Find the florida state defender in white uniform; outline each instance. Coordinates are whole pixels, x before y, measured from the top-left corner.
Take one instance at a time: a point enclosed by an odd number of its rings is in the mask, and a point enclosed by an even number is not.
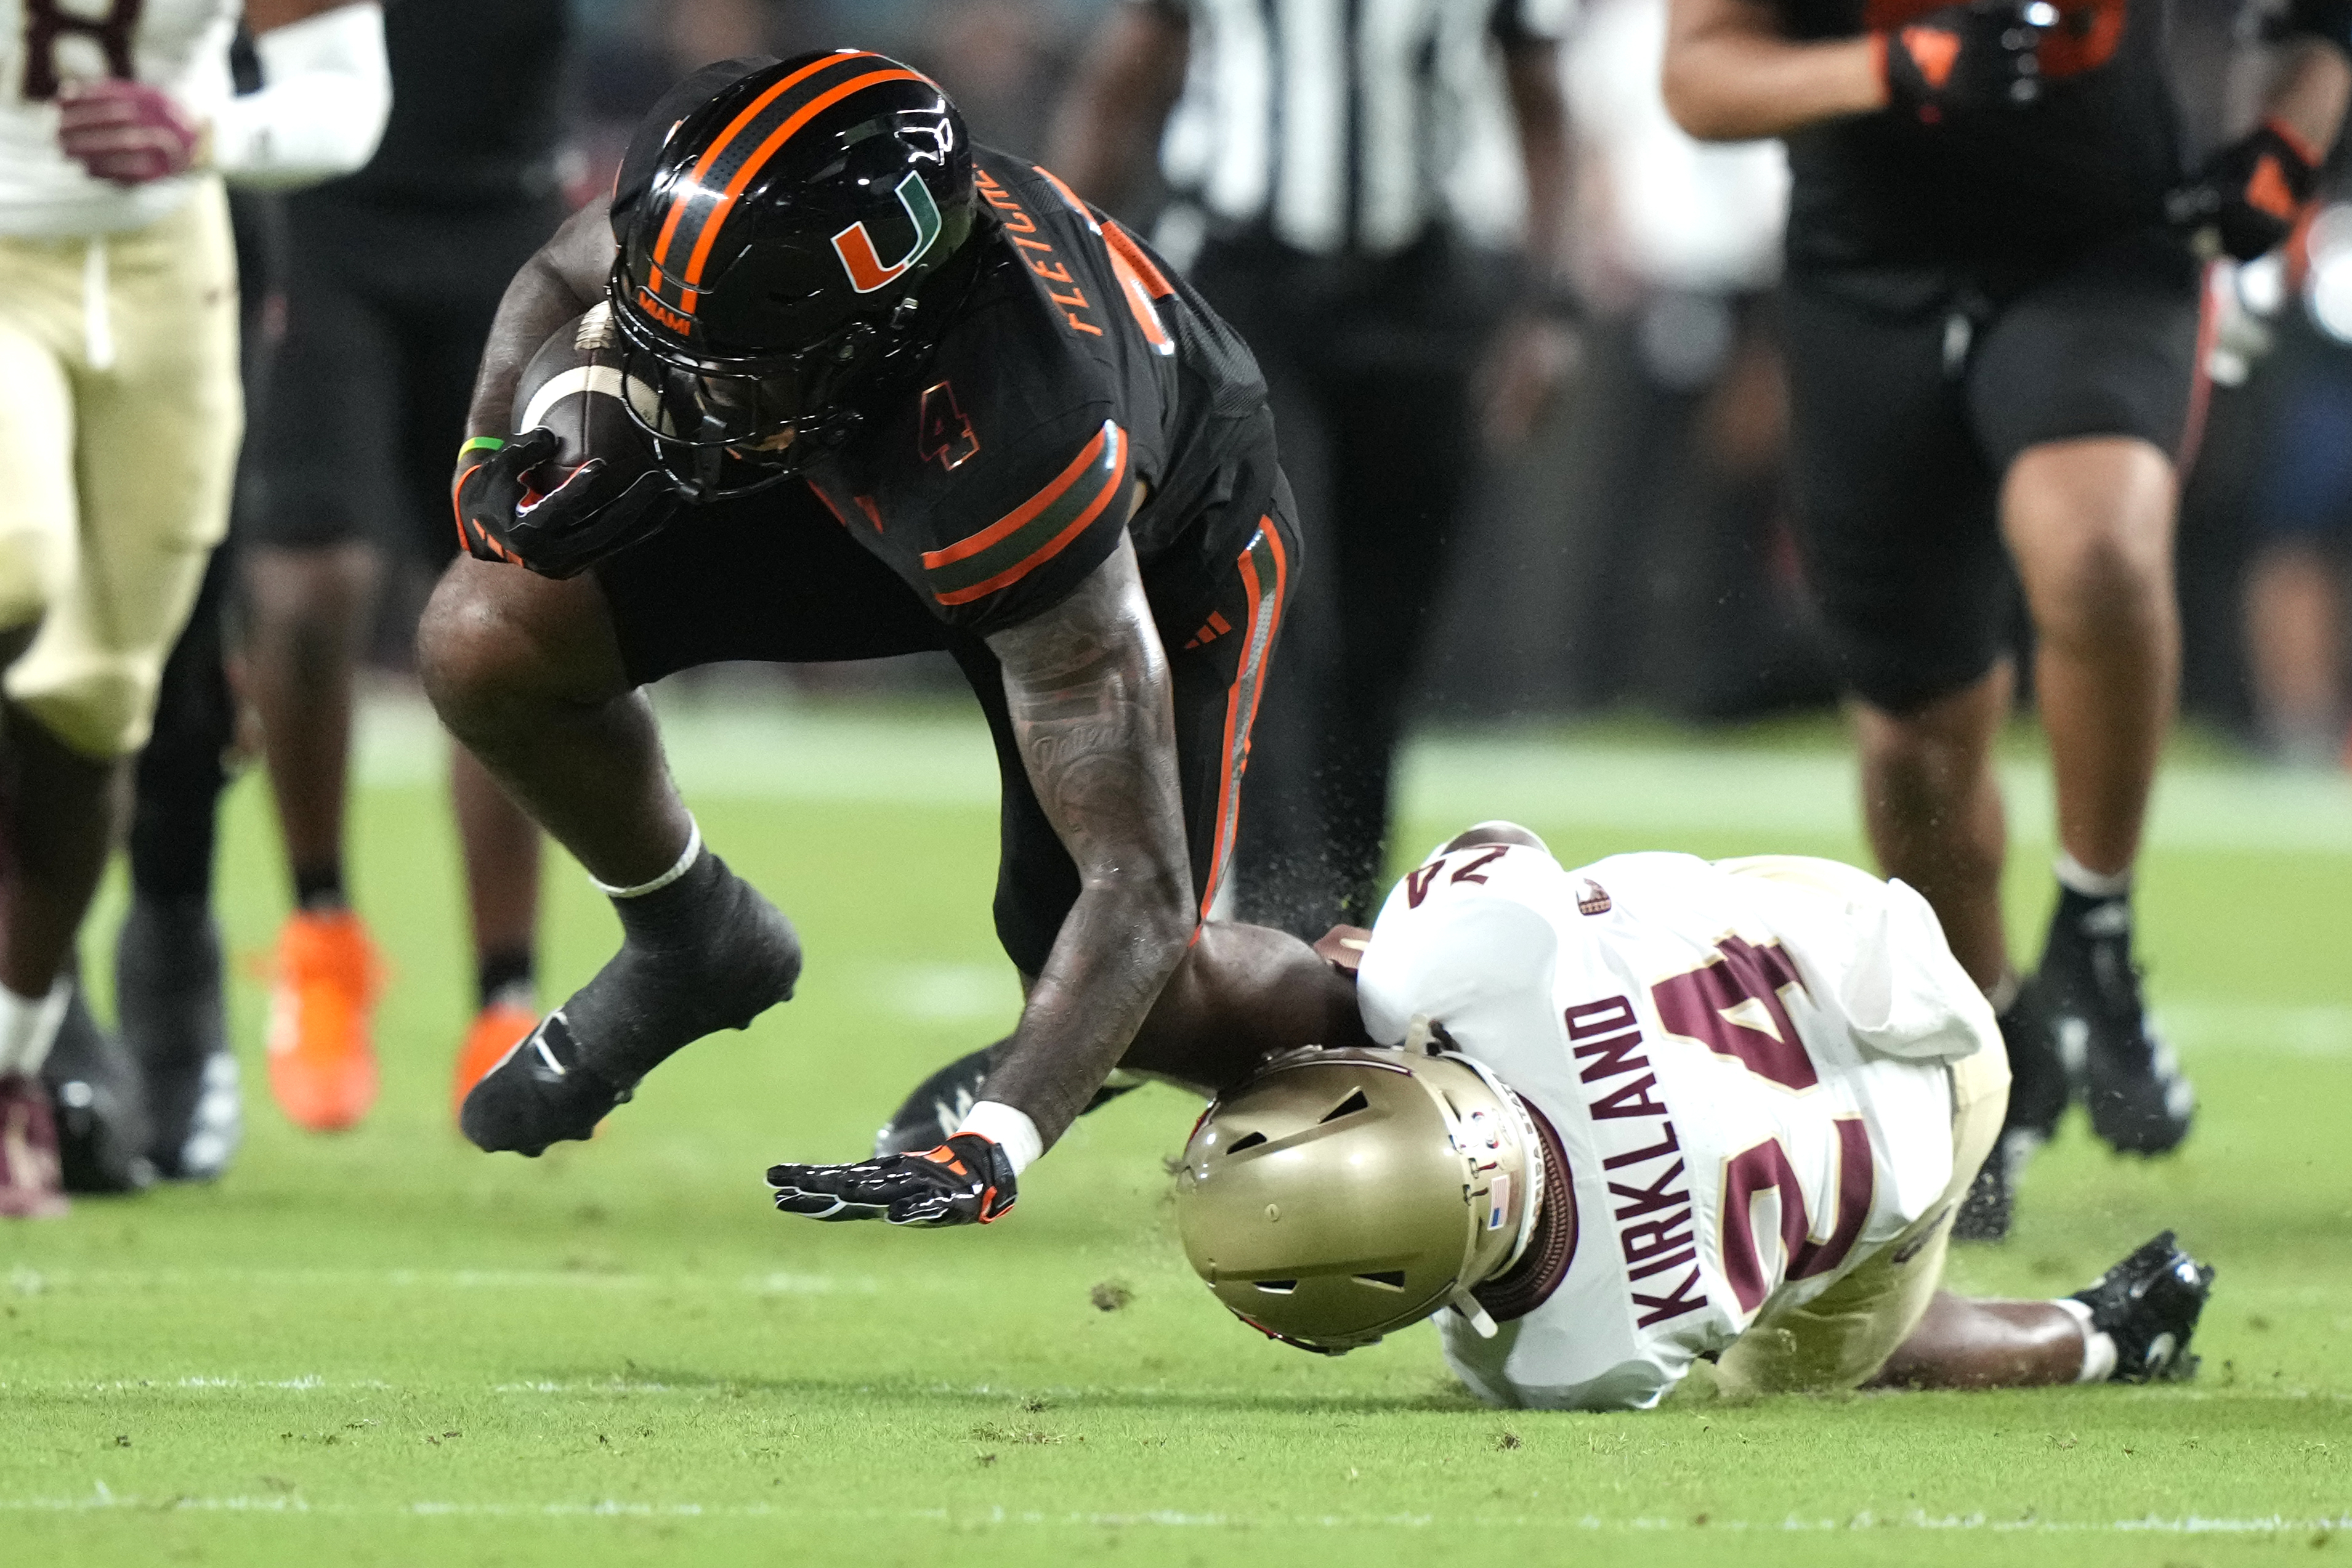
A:
[[[1567,871],[1539,847],[1488,843],[1438,854],[1394,888],[1362,954],[1357,986],[1368,1033],[1383,1045],[1442,1034],[1513,1089],[1551,1131],[1570,1177],[1578,1233],[1572,1255],[1533,1307],[1484,1339],[1456,1314],[1442,1314],[1446,1357],[1470,1387],[1496,1403],[1580,1409],[1653,1405],[1700,1357],[1719,1358],[1726,1383],[1750,1388],[1850,1385],[1876,1370],[1918,1321],[1937,1286],[1953,1208],[1998,1133],[2009,1073],[1992,1012],[1950,953],[1919,895],[1833,862],[1784,857],[1717,863],[1666,852],[1623,855]]]
[[[373,149],[390,100],[377,5],[255,0],[249,22],[267,83],[259,92],[232,98],[227,54],[239,13],[238,0],[0,0],[0,769],[12,780],[0,821],[9,852],[0,868],[0,1217],[60,1210],[47,1108],[34,1079],[64,1016],[69,985],[58,976],[107,850],[109,789],[121,763],[144,742],[163,661],[191,605],[211,548],[224,533],[240,429],[235,261],[221,179],[288,185],[357,168]]]

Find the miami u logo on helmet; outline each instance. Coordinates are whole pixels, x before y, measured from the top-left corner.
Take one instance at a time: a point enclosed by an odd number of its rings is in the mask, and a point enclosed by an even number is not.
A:
[[[892,263],[883,263],[863,220],[853,224],[834,236],[831,242],[856,293],[863,294],[877,291],[901,276],[927,252],[942,231],[942,217],[919,173],[908,173],[896,188],[895,195],[915,230],[913,242],[903,257]]]

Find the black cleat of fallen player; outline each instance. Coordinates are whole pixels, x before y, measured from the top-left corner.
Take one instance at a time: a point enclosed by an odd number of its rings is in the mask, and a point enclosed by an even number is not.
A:
[[[901,1153],[922,1153],[941,1144],[953,1135],[980,1097],[998,1051],[1009,1039],[956,1059],[923,1079],[876,1134],[874,1153],[877,1160]],[[1141,1085],[1144,1079],[1117,1072],[1097,1090],[1079,1114],[1088,1114]]]
[[[460,1110],[460,1130],[483,1150],[537,1155],[554,1142],[587,1140],[604,1117],[629,1098],[643,1077],[680,1048],[722,1028],[742,1029],[770,1007],[791,997],[801,966],[801,948],[792,923],[775,907],[707,849],[677,882],[640,898],[614,900],[624,928],[624,946],[590,982],[553,1012],[470,1090]]]
[[[2073,1298],[2090,1310],[2092,1328],[2106,1332],[2116,1345],[2116,1367],[2108,1381],[2125,1383],[2185,1380],[2193,1376],[2200,1362],[2188,1349],[2216,1272],[2177,1247],[2175,1234],[2168,1230],[2153,1238]]]
[[[206,900],[134,898],[118,935],[115,966],[120,1038],[144,1081],[150,1126],[147,1153],[160,1178],[179,1181],[211,1181],[223,1174],[242,1140],[242,1110],[238,1065],[226,1033],[220,934]]]
[[[2095,899],[2064,890],[2052,922],[2037,982],[2043,991],[2062,1061],[2077,1080],[2095,1135],[2119,1152],[2151,1156],[2170,1152],[2188,1135],[2193,1117],[2196,1095],[2170,1049],[2157,1035],[2142,1005],[2139,971],[2132,960],[2130,905],[2124,898]]]
[[[874,1153],[877,1160],[897,1154],[922,1152],[946,1142],[979,1098],[981,1089],[992,1069],[993,1047],[986,1047],[951,1061],[922,1080],[875,1135]]]
[[[102,1029],[88,1010],[80,986],[75,984],[59,1031],[39,1074],[49,1096],[58,1138],[61,1184],[68,1193],[101,1194],[136,1192],[152,1184],[158,1173],[148,1154],[150,1133],[144,1094],[137,1065],[116,1039]]]
[[[2005,1238],[2012,1226],[2014,1192],[2026,1163],[2053,1136],[2069,1100],[2069,1080],[2053,1037],[2052,1022],[2036,983],[2028,980],[1998,1020],[2010,1063],[2011,1081],[2004,1123],[1994,1148],[1979,1172],[1953,1222],[1952,1237],[1963,1242],[1996,1242]]]

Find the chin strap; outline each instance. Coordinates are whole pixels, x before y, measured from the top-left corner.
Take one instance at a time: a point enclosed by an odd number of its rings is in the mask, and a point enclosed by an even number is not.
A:
[[[1447,1306],[1483,1339],[1496,1338],[1499,1330],[1494,1320],[1466,1287],[1458,1284],[1453,1289]]]

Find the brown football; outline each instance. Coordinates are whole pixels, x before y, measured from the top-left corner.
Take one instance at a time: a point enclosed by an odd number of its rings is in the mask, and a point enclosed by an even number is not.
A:
[[[622,399],[629,397],[640,412],[659,423],[661,417],[655,391],[641,379],[624,377],[619,333],[611,321],[609,304],[600,302],[551,334],[528,363],[516,389],[511,428],[518,433],[537,427],[550,430],[558,438],[558,452],[534,474],[534,489],[544,494],[591,458],[604,459],[613,483],[624,485],[654,466],[652,443]]]

